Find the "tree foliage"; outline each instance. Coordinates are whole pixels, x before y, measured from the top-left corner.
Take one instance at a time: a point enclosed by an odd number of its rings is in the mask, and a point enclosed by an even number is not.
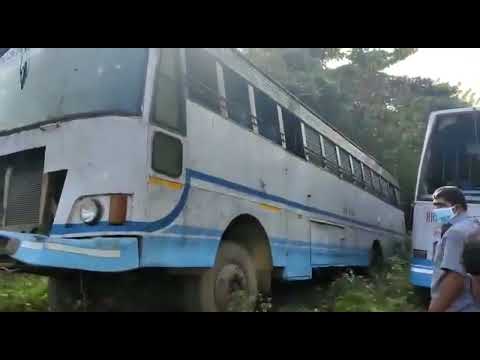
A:
[[[435,82],[431,79],[393,76],[386,74],[384,70],[415,53],[418,49],[412,48],[380,49],[376,48],[293,48],[282,49],[276,48],[250,48],[245,51],[248,57],[264,71],[278,81],[321,115],[333,126],[358,143],[375,157],[399,179],[402,188],[403,202],[406,210],[413,197],[417,169],[429,113],[436,110],[468,106],[476,102],[476,96],[470,92],[461,93],[458,86]],[[340,66],[333,68],[328,66],[333,61],[342,62]]]

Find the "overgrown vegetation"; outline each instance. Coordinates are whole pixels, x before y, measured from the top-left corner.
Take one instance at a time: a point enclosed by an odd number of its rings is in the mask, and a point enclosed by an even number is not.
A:
[[[0,312],[19,312],[42,311],[47,311],[48,307],[47,294],[47,278],[31,275],[23,275],[0,273]]]
[[[254,299],[247,299],[244,293],[239,292],[235,295],[230,307],[230,311],[245,312],[268,312],[272,311],[277,312],[414,312],[425,311],[425,300],[418,296],[409,282],[409,273],[408,248],[398,248],[395,255],[386,261],[384,265],[368,275],[360,275],[352,269],[339,269],[334,272],[333,280],[327,281],[314,281],[302,284],[295,289],[290,288],[287,300],[277,302],[274,290],[273,304],[271,299],[260,298],[256,303]]]

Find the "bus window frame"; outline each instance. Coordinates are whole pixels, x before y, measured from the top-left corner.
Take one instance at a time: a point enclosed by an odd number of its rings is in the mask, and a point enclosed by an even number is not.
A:
[[[148,122],[152,125],[166,131],[178,134],[183,137],[187,137],[187,122],[186,109],[187,89],[185,84],[186,77],[184,59],[184,52],[177,48],[177,63],[176,67],[178,86],[178,95],[179,114],[181,126],[181,129],[170,128],[159,122],[155,121],[155,116],[156,96],[159,88],[158,84],[159,78],[163,74],[159,74],[159,69],[161,65],[161,59],[163,48],[155,49],[155,50],[159,51],[157,62],[153,67],[153,79],[148,118]]]

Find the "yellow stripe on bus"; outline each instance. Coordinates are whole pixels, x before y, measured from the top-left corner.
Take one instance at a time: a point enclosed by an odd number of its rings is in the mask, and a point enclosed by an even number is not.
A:
[[[281,211],[281,208],[276,207],[271,205],[265,204],[260,204],[260,207],[265,210],[272,212],[274,212],[276,213]]]
[[[176,182],[168,180],[153,176],[150,176],[148,182],[151,185],[163,186],[171,190],[180,190],[183,188],[183,184],[181,183]]]

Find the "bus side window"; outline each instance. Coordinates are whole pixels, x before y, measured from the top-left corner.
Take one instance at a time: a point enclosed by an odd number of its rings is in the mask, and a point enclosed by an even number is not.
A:
[[[363,164],[363,176],[366,188],[369,190],[372,190],[372,179],[371,170],[367,165]]]
[[[388,184],[386,180],[382,177],[380,179],[382,194],[383,198],[388,201],[390,200],[389,192],[388,188]]]
[[[215,58],[202,49],[192,48],[186,48],[186,57],[187,73],[189,98],[201,105],[215,112],[220,113],[220,100],[218,87],[216,62]]]
[[[353,173],[355,181],[359,184],[362,184],[363,182],[362,170],[360,161],[355,158],[352,155],[351,160],[352,158],[353,169],[354,173]]]
[[[170,48],[159,49],[159,60],[156,73],[156,77],[154,91],[154,98],[152,106],[152,122],[159,126],[168,130],[178,132],[184,136],[186,130],[185,119],[182,97],[182,90],[180,84],[180,74],[179,49]]]
[[[250,110],[248,83],[238,74],[227,67],[223,67],[223,72],[225,87],[228,117],[235,122],[248,129],[252,129]]]
[[[152,168],[157,172],[173,178],[177,178],[182,174],[183,158],[183,148],[182,143],[179,139],[161,132],[155,132],[153,140],[152,153]]]
[[[324,148],[324,152],[325,151],[323,155],[326,160],[326,164],[327,168],[335,172],[337,172],[338,168],[338,162],[335,144],[332,141],[325,137],[323,137]]]
[[[280,126],[278,116],[277,104],[268,96],[262,92],[257,89],[254,89],[255,97],[255,106],[257,114],[257,119],[259,134],[267,138],[280,145],[282,144],[280,132]]]
[[[308,155],[309,161],[316,165],[323,167],[324,165],[324,159],[322,153],[322,149],[320,135],[316,130],[305,124],[305,132],[307,148]]]
[[[373,188],[375,192],[379,195],[381,194],[380,181],[380,179],[378,175],[372,170],[372,178]]]
[[[339,147],[339,152],[340,156],[341,166],[342,173],[346,179],[350,181],[353,180],[352,177],[352,171],[351,167],[349,154],[343,149]]]
[[[400,208],[401,202],[401,197],[400,190],[398,188],[394,188],[395,197],[397,206],[399,206]]]
[[[388,184],[389,188],[389,192],[391,201],[394,206],[398,206],[398,200],[396,196],[395,187],[391,184],[390,183]]]
[[[300,119],[289,111],[283,108],[282,109],[282,114],[284,125],[285,136],[286,144],[286,150],[302,158],[305,158],[305,152],[303,142],[303,138]]]

